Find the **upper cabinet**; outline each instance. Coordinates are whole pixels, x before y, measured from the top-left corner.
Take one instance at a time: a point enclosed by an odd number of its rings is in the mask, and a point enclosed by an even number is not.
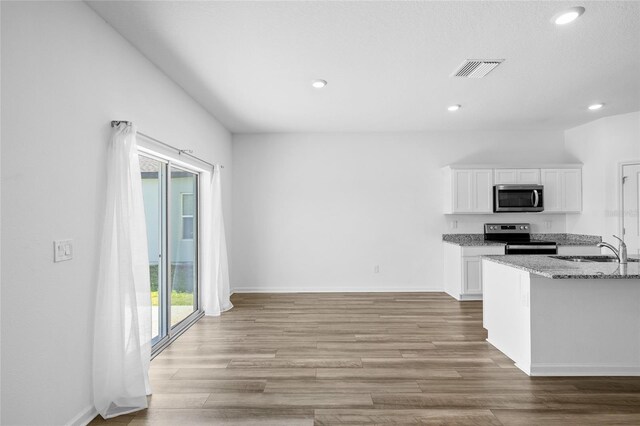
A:
[[[446,168],[445,172],[451,185],[448,198],[445,207],[445,213],[492,213],[493,209],[492,189],[493,185],[493,169],[456,169]]]
[[[494,169],[494,176],[495,178],[494,183],[495,185],[506,184],[540,184],[540,169],[532,168],[528,169]]]
[[[544,187],[544,208],[546,212],[574,213],[582,211],[582,188],[581,169],[541,169],[541,182]]]
[[[492,166],[448,166],[444,168],[446,190],[444,212],[450,214],[493,213],[493,186],[503,184],[542,184],[544,188],[544,212],[551,213],[571,213],[580,212],[582,208],[582,177],[580,165],[559,165],[554,168],[503,168]]]

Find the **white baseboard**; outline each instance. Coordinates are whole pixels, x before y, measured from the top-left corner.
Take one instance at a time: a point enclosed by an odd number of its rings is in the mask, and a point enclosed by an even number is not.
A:
[[[402,287],[381,287],[373,288],[351,287],[329,288],[286,287],[270,287],[247,286],[245,287],[236,287],[231,290],[231,294],[238,293],[365,293],[370,292],[374,293],[413,292],[444,292],[444,288],[424,288]]]
[[[469,294],[461,294],[459,300],[462,301],[482,301],[483,299],[483,295],[481,294],[477,294],[473,295]]]
[[[85,426],[91,422],[98,414],[94,406],[90,405],[84,409],[66,424],[68,426]]]
[[[483,299],[483,295],[481,294],[453,294],[447,291],[446,292],[447,294],[455,299],[459,301],[482,301]]]
[[[640,376],[640,365],[617,365],[595,364],[533,364],[529,365],[528,372],[526,367],[516,364],[516,366],[531,376]]]

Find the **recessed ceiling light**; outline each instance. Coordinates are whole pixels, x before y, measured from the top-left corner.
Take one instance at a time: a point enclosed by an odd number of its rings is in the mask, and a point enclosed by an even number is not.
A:
[[[551,20],[553,22],[557,25],[564,25],[569,23],[575,20],[579,17],[585,12],[585,8],[580,6],[576,6],[562,11],[553,16]]]
[[[597,110],[601,109],[604,105],[603,103],[595,103],[597,104],[593,104],[588,107],[589,110]]]
[[[325,87],[327,84],[327,80],[317,79],[312,82],[312,86],[315,88],[319,89]]]
[[[447,108],[448,110],[449,111],[453,111],[451,112],[459,110],[461,107],[461,105],[455,104],[457,105],[452,105]]]

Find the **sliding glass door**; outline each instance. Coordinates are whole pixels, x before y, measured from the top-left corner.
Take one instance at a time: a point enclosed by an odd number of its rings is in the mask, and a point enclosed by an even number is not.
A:
[[[152,338],[155,352],[170,342],[174,336],[187,327],[198,317],[199,310],[198,273],[198,173],[175,165],[170,161],[154,157],[147,154],[139,154],[146,220],[152,304]]]
[[[172,219],[170,223],[170,261],[171,278],[170,282],[172,290],[171,295],[171,327],[175,326],[197,310],[197,253],[197,235],[197,192],[198,174],[172,166],[170,170],[170,188],[171,192],[170,213]]]

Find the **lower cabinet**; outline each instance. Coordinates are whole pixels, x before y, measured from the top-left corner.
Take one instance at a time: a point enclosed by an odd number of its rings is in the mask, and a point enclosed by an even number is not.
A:
[[[482,268],[481,255],[504,255],[504,246],[500,245],[488,246],[462,246],[443,241],[444,251],[444,271],[445,291],[457,300],[482,300]],[[581,246],[559,245],[558,250],[558,255],[572,256],[585,255],[601,255],[601,250],[596,246]]]
[[[444,269],[445,291],[450,295],[458,300],[482,300],[482,286],[481,255],[504,255],[504,245],[478,246],[461,246],[443,241],[444,249]]]
[[[463,257],[463,280],[462,278],[463,289],[462,294],[467,295],[482,295],[481,266],[481,258],[478,256],[470,256],[468,257]]]

